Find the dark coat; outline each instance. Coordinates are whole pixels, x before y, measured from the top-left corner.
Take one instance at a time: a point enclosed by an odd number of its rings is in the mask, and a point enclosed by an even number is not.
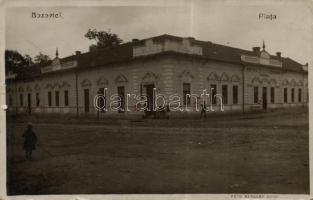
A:
[[[24,142],[23,149],[28,150],[34,150],[36,147],[37,141],[37,137],[33,131],[32,129],[28,129],[24,132],[23,136],[24,138]]]

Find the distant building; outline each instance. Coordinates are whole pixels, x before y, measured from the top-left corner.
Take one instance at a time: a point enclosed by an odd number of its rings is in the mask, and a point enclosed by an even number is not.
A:
[[[262,109],[263,102],[267,102],[267,108],[274,108],[300,106],[306,106],[308,102],[308,65],[303,65],[287,57],[282,57],[278,51],[275,55],[271,55],[265,50],[265,46],[263,42],[263,48],[255,47],[250,51],[217,44],[211,42],[199,41],[192,38],[184,38],[168,35],[163,35],[142,40],[135,39],[131,42],[126,43],[113,48],[83,53],[77,51],[75,55],[64,58],[55,57],[52,61],[42,66],[33,66],[34,70],[31,77],[26,80],[21,80],[10,73],[7,78],[7,103],[9,107],[9,112],[16,112],[78,114],[94,114],[98,113],[93,104],[94,96],[103,93],[106,87],[106,99],[99,104],[108,106],[109,96],[117,94],[123,99],[122,103],[124,108],[127,93],[139,95],[144,94],[151,98],[153,87],[159,93],[165,96],[176,94],[182,97],[182,107],[187,107],[193,110],[196,105],[196,98],[183,98],[188,94],[201,94],[205,88],[214,98],[210,98],[206,103],[212,103],[217,109],[219,101],[214,95],[219,93],[222,97],[225,111],[247,111],[258,108]],[[134,99],[129,99],[127,113],[138,113]],[[108,110],[100,113],[117,113],[117,111]]]

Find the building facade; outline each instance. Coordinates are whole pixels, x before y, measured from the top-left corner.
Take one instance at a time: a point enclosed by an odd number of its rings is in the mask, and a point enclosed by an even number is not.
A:
[[[197,40],[193,38],[184,38],[168,35],[163,35],[143,40],[135,40],[112,48],[84,53],[76,52],[75,55],[60,59],[58,55],[50,62],[40,66],[34,66],[35,70],[30,78],[22,80],[11,74],[6,77],[8,111],[14,113],[48,113],[71,114],[80,116],[85,115],[117,113],[121,114],[134,113],[142,113],[138,108],[138,100],[134,96],[147,95],[147,104],[152,105],[151,95],[159,94],[166,98],[167,105],[171,96],[176,95],[181,97],[181,103],[182,111],[196,111],[195,107],[201,104],[201,95],[205,89],[211,96],[206,100],[206,104],[218,110],[222,98],[224,111],[240,111],[244,112],[262,108],[265,101],[268,108],[276,108],[308,105],[308,66],[299,63],[287,57],[282,57],[279,52],[274,55],[270,55],[265,48],[255,47],[250,51]],[[105,110],[95,109],[95,95],[104,94],[105,98],[96,99],[98,105],[108,108],[112,102],[112,96],[116,95],[120,97],[122,109],[116,110],[109,109]],[[194,95],[186,98],[187,94]]]

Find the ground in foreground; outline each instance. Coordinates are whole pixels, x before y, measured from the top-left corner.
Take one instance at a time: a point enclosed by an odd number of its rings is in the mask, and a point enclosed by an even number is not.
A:
[[[8,136],[8,191],[10,195],[27,194],[81,194],[162,193],[255,193],[302,194],[309,193],[309,155],[308,114],[304,109],[298,110],[293,109],[288,111],[284,110],[267,113],[210,117],[205,120],[191,119],[151,120],[146,121],[130,120],[116,120],[112,123],[90,121],[66,123],[43,120],[33,120],[34,129],[39,139],[39,145],[36,150],[32,161],[25,161],[22,149],[23,138],[21,137],[29,119],[8,118],[7,128]]]

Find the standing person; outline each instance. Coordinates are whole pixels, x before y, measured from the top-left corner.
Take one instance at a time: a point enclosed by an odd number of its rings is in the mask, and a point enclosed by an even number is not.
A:
[[[263,108],[266,112],[267,108],[267,99],[264,99],[263,102]]]
[[[206,118],[206,105],[205,100],[203,104],[201,104],[202,109],[201,107],[201,118]]]
[[[166,119],[169,119],[170,115],[170,106],[168,105],[166,105]]]
[[[32,151],[35,150],[37,142],[37,137],[33,130],[32,129],[32,124],[30,123],[28,123],[27,128],[23,135],[24,141],[23,149],[25,150],[25,157],[27,160],[31,160],[32,158]]]

